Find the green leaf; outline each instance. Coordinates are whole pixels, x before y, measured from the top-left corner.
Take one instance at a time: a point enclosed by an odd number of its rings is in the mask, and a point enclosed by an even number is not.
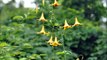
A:
[[[23,20],[23,16],[15,16],[14,15],[13,20]]]

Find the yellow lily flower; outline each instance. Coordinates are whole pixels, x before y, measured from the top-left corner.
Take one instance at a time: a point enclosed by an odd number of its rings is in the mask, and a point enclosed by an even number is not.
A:
[[[36,13],[38,13],[38,5],[36,3]]]
[[[44,2],[46,1],[42,0],[42,3],[44,7]]]
[[[61,45],[58,41],[56,36],[55,39],[53,43],[52,42],[52,46],[57,46]]]
[[[78,57],[76,60],[80,60]]]
[[[64,27],[64,30],[68,29],[66,28],[71,28],[71,27],[67,22],[65,19],[65,23],[63,27]]]
[[[45,29],[43,25],[42,28],[40,32],[37,32],[37,34],[47,34],[49,33],[45,32]]]
[[[75,22],[73,26],[77,26],[81,24],[79,22],[76,16],[75,18]]]
[[[52,4],[55,8],[56,7],[60,5],[57,1],[58,0],[54,0],[54,3]]]
[[[39,21],[46,22],[47,21],[44,17],[44,13],[42,13],[40,18]]]
[[[53,42],[52,38],[53,39],[52,35],[47,43],[49,43],[51,46]]]

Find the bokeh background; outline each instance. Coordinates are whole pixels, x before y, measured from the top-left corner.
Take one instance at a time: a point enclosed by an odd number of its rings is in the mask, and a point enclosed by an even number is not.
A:
[[[0,0],[0,60],[63,60],[63,55],[67,55],[66,60],[76,60],[77,57],[83,54],[84,60],[107,60],[107,4],[107,0],[58,0],[58,1],[61,5],[61,6],[54,9],[54,15],[50,15],[52,14],[52,10],[53,8],[49,5],[51,4],[55,1],[53,0],[45,0],[45,7],[42,7],[42,0]],[[65,32],[67,34],[62,38],[64,38],[65,46],[66,51],[62,51],[61,46],[60,47],[56,47],[54,51],[51,48],[51,47],[45,42],[49,40],[50,36],[38,35],[35,33],[41,30],[41,26],[39,26],[42,24],[37,21],[40,17],[41,16],[41,12],[44,12],[45,14],[46,19],[48,20],[52,17],[50,16],[54,16],[57,21],[54,25],[55,31],[58,31],[58,32],[56,34],[59,40],[61,39],[61,31],[59,31],[58,30],[58,26],[64,25],[63,24],[65,19],[68,20],[69,24],[73,24],[74,22],[74,17],[77,16],[81,24],[82,22],[82,26],[80,26],[70,29]],[[51,25],[47,23],[46,25],[46,29],[49,30],[51,29]],[[36,10],[37,6],[38,8],[38,13]]]

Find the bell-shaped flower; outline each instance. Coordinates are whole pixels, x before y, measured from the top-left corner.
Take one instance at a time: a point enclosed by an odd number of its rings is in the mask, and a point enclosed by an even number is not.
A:
[[[36,3],[36,15],[38,12],[38,5]]]
[[[52,4],[55,8],[56,7],[60,5],[57,1],[58,0],[54,0],[54,3]]]
[[[37,32],[37,34],[45,34],[43,35],[48,34],[50,33],[46,32],[44,26],[42,26],[42,28],[40,32]]]
[[[76,60],[80,60],[78,57]]]
[[[44,13],[42,13],[40,18],[39,21],[46,22],[47,21],[44,16]]]
[[[42,3],[44,7],[45,0],[42,0]]]
[[[81,22],[80,24],[77,18],[78,17],[75,17],[75,22],[73,26],[77,26],[81,24]]]
[[[51,46],[53,42],[52,38],[53,39],[52,35],[47,43],[49,43]]]
[[[61,45],[58,41],[56,36],[55,39],[53,43],[52,42],[52,46],[57,46]]]
[[[71,26],[67,23],[66,19],[63,27],[64,27],[64,30],[68,29],[66,28],[71,28]]]

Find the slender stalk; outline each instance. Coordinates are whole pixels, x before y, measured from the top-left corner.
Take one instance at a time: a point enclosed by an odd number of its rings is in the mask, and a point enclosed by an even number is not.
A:
[[[64,31],[65,33],[64,29],[62,33],[63,33],[62,35],[62,39],[63,47],[63,51],[65,51],[65,46],[64,37]],[[64,60],[66,60],[66,54],[64,54]]]
[[[56,48],[52,46],[52,48],[53,52],[52,50],[53,54],[54,60],[56,60],[55,57],[55,51],[54,51],[55,49]]]

